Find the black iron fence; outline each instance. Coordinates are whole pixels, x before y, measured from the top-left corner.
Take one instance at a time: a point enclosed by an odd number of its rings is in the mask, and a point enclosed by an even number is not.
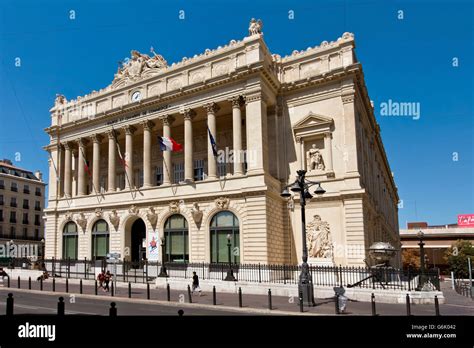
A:
[[[469,280],[455,279],[454,281],[454,285],[455,291],[459,294],[467,297],[474,298],[473,295],[473,288],[472,284]]]
[[[333,286],[355,287],[375,289],[414,290],[419,288],[421,279],[428,288],[440,290],[439,269],[432,269],[424,272],[421,278],[419,270],[405,270],[389,268],[348,267],[346,266],[311,266],[310,270],[314,286]],[[49,259],[44,261],[45,266],[50,275],[57,277],[88,279],[95,279],[101,270],[107,270],[112,273],[117,281],[140,283],[145,283],[155,280],[161,272],[161,262],[142,261],[138,262],[122,261],[112,262],[108,260],[67,260]],[[232,270],[237,282],[290,284],[298,284],[299,275],[302,267],[298,265],[241,264],[232,264]],[[201,280],[224,280],[229,269],[229,263],[181,263],[171,262],[165,264],[168,276],[172,278],[191,279],[195,271]]]

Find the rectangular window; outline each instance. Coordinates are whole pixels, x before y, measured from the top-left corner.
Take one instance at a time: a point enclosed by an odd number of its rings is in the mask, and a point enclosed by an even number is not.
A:
[[[229,256],[227,242],[228,244],[227,235],[230,234],[234,237],[231,240],[231,254],[234,249],[239,247],[239,233],[232,233],[232,231],[227,230],[211,230],[211,262],[216,263],[227,263],[229,260]],[[232,262],[235,263],[240,263],[240,258],[238,253],[233,253]]]
[[[199,181],[204,180],[204,160],[200,159],[198,159],[194,161],[194,179],[195,181]]]
[[[189,253],[187,239],[188,241],[188,232],[183,230],[184,231],[166,231],[166,254],[167,258],[166,258],[168,262],[189,262]]]
[[[184,162],[180,162],[178,163],[174,163],[173,165],[174,183],[178,183],[184,181]]]
[[[10,212],[10,223],[16,223],[16,212],[12,212],[14,211]]]
[[[4,189],[5,188],[4,184],[4,180],[0,180],[0,189]]]
[[[11,185],[11,191],[17,192],[18,191],[18,187],[16,182],[12,182]]]
[[[37,196],[41,196],[41,189],[38,187],[36,187],[35,192],[36,197]]]
[[[63,236],[63,259],[69,259],[77,260],[78,247],[78,238],[77,234],[73,235],[67,235],[67,234]],[[35,232],[35,234],[37,230],[39,232],[37,229]]]
[[[11,226],[10,229],[10,238],[15,238],[16,236],[16,228],[13,226]]]
[[[39,201],[35,201],[35,209],[36,211],[40,211],[41,210],[41,206]]]
[[[40,226],[40,217],[39,215],[35,215],[35,225]]]
[[[23,233],[22,238],[25,239],[26,239],[28,234],[28,230],[27,228],[23,228]]]
[[[10,206],[13,207],[17,207],[17,202],[15,197],[12,197],[11,199]]]
[[[225,163],[217,163],[217,175],[220,177],[222,177],[226,176],[227,172],[227,163],[223,162]]]
[[[100,187],[99,192],[101,193],[105,193],[106,189],[107,177],[105,176],[101,176],[100,179]]]
[[[92,245],[93,249],[93,257],[97,259],[101,259],[106,258],[106,256],[109,251],[109,234],[96,234],[92,236],[93,241]]]
[[[35,229],[35,233],[34,238],[35,240],[39,240],[39,229]]]
[[[24,185],[24,187],[23,191],[25,194],[29,194],[30,192],[29,185]]]
[[[3,195],[0,195],[0,205],[4,205],[4,200]]]
[[[22,223],[24,224],[28,224],[29,223],[28,220],[28,213],[23,213],[23,219]]]
[[[156,186],[158,186],[162,185],[163,181],[163,167],[159,166],[157,166],[155,170]]]
[[[29,203],[28,199],[24,199],[23,202],[23,209],[29,209]]]
[[[3,220],[3,210],[0,210],[0,222],[4,221]]]
[[[143,185],[144,180],[143,177],[143,170],[139,169],[135,172],[135,182],[137,187],[142,187]]]

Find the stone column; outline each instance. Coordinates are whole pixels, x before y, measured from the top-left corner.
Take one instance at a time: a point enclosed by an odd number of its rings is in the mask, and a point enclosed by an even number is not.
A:
[[[247,157],[247,174],[261,174],[268,171],[268,154],[267,119],[267,109],[264,97],[260,91],[246,96],[246,107]]]
[[[108,136],[108,191],[113,193],[116,189],[116,147],[115,136],[118,137],[119,133],[115,130],[111,130],[107,132]]]
[[[301,143],[302,139],[300,136],[296,136],[295,139],[296,143],[295,145],[295,149],[297,161],[297,170],[302,169],[301,149]]]
[[[71,174],[72,170],[72,155],[71,148],[69,143],[65,143],[64,145],[65,153],[65,159],[64,180],[64,193],[66,197],[71,197],[72,195],[72,178]]]
[[[185,181],[194,181],[193,150],[193,138],[192,121],[196,114],[194,110],[188,109],[184,111],[184,145],[185,167],[185,171],[184,175],[185,177]]]
[[[155,124],[148,120],[147,120],[142,123],[144,131],[143,142],[143,187],[151,187],[152,183],[151,178],[152,178],[151,167],[151,146],[152,140],[151,136],[152,130]]]
[[[212,102],[203,106],[206,110],[207,114],[207,125],[215,141],[217,141],[216,122],[216,118],[215,114],[217,113],[220,108],[216,103]],[[217,163],[214,157],[212,146],[209,137],[208,130],[206,130],[206,134],[208,141],[207,140],[208,146],[208,175],[207,173],[209,179],[215,179],[217,176]]]
[[[343,92],[342,98],[344,115],[343,116],[344,137],[345,161],[346,173],[354,172],[358,172],[357,138],[356,119],[356,114],[354,100],[354,94],[353,90],[347,92]]]
[[[77,139],[78,147],[78,166],[77,170],[78,174],[78,182],[77,195],[81,196],[86,194],[86,179],[85,177],[86,173],[85,168],[85,164],[87,160],[86,155],[86,140],[84,139],[79,139],[78,141]]]
[[[234,175],[243,175],[243,154],[241,157],[242,149],[242,122],[241,107],[243,104],[243,98],[240,96],[231,99],[232,105],[233,132],[233,156],[234,162],[233,166],[234,170]]]
[[[326,171],[331,172],[333,171],[332,154],[332,137],[331,133],[325,133],[324,138],[324,145],[326,153],[325,163],[325,167]]]
[[[124,158],[126,162],[126,173],[127,177],[125,183],[125,189],[134,189],[133,161],[133,134],[137,129],[131,125],[127,125],[123,127],[125,134],[125,151]]]
[[[93,182],[93,190],[95,190],[98,194],[100,191],[100,144],[103,138],[100,134],[96,134],[90,137],[93,143],[93,161],[92,165],[93,179],[92,184]]]
[[[171,182],[171,177],[170,177],[172,169],[171,160],[171,151],[163,151],[163,185],[169,185]],[[171,128],[170,128],[175,119],[171,115],[167,115],[163,117],[162,116],[163,128],[163,137],[171,137]]]

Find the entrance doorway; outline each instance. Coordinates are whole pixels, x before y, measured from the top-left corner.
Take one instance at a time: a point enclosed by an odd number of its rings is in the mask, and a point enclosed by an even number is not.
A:
[[[146,256],[146,225],[142,219],[137,219],[133,224],[131,230],[131,262],[137,262],[143,260]]]

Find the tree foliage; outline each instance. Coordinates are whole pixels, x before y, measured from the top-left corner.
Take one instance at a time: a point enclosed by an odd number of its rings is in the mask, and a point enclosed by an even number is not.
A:
[[[449,248],[447,250],[445,254],[445,259],[449,266],[450,272],[454,272],[455,277],[460,278],[469,278],[468,269],[468,257],[472,258],[471,259],[471,263],[474,264],[474,247],[470,241],[462,240],[458,240]]]
[[[402,257],[403,269],[412,268],[418,269],[420,266],[420,254],[418,249],[415,249],[411,248],[409,249],[403,249],[402,252]]]

